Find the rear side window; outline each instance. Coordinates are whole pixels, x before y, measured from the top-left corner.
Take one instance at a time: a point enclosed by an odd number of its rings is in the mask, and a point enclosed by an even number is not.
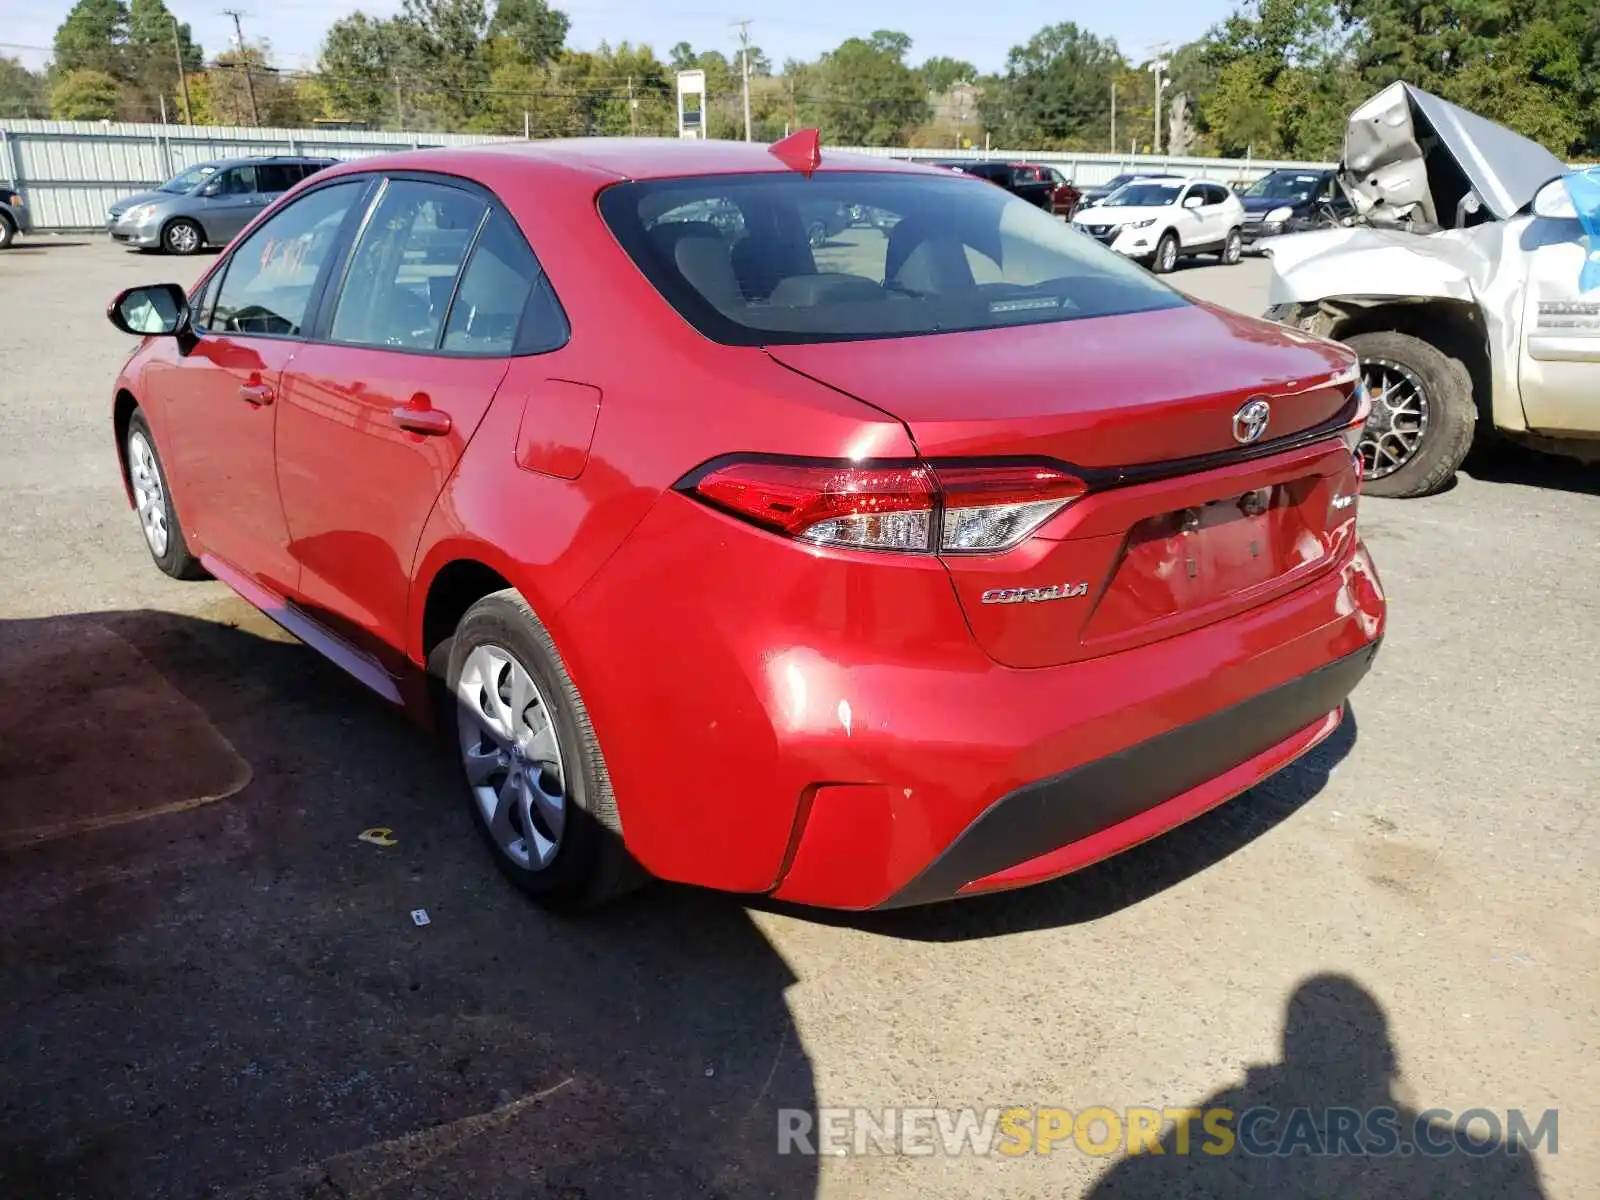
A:
[[[471,192],[445,185],[413,180],[390,180],[370,217],[353,252],[335,309],[330,336],[336,342],[415,349],[437,348],[461,269],[488,206]]]
[[[944,174],[840,172],[812,176],[786,172],[618,183],[601,194],[600,211],[622,245],[666,300],[707,337],[730,344],[752,345],[854,340],[1034,324],[1182,306],[1188,302],[1148,273],[1010,192]],[[814,214],[826,210],[840,215],[823,238],[816,237]]]
[[[286,191],[302,178],[299,168],[286,164],[262,164],[255,167],[257,187],[260,192],[274,194]]]
[[[447,351],[492,355],[512,353],[516,349],[534,353],[556,348],[567,340],[566,321],[533,253],[514,222],[503,212],[495,209],[477,241],[450,309],[442,346]]]
[[[215,332],[293,336],[300,334],[319,274],[328,262],[344,218],[366,189],[366,181],[352,181],[318,189],[302,196],[264,222],[232,251],[216,300],[210,328]]]

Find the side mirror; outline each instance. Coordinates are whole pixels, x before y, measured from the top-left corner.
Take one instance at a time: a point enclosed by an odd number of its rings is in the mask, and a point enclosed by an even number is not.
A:
[[[213,179],[202,186],[198,193],[201,197],[210,198],[221,194],[222,188],[222,181],[219,179]]]
[[[1190,195],[1183,200],[1183,207],[1186,209],[1196,209],[1202,206],[1204,202],[1203,197],[1196,195]]]
[[[181,336],[189,330],[191,315],[185,292],[177,284],[165,283],[130,288],[118,293],[107,309],[108,320],[120,331],[137,336]]]
[[[1532,212],[1541,218],[1576,220],[1578,215],[1572,193],[1567,187],[1565,177],[1559,177],[1545,185],[1536,193],[1532,206]]]

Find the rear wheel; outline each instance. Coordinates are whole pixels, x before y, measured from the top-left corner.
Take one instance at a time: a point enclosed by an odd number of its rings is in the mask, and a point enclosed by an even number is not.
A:
[[[481,599],[464,615],[449,646],[445,678],[453,714],[448,714],[472,814],[503,873],[525,892],[552,909],[573,909],[601,904],[637,888],[645,876],[625,850],[610,781],[587,711],[546,630],[519,593],[509,588]]]
[[[1178,257],[1179,243],[1175,232],[1169,231],[1161,236],[1152,259],[1152,270],[1158,274],[1168,273],[1175,269]]]
[[[161,240],[162,247],[166,252],[177,255],[189,255],[197,253],[203,246],[203,235],[199,226],[191,220],[180,218],[170,222],[163,228]]]
[[[1225,265],[1235,265],[1241,260],[1243,250],[1242,235],[1240,230],[1236,228],[1229,231],[1219,255],[1219,262]]]
[[[17,229],[9,216],[5,212],[0,212],[0,249],[5,249],[10,247],[16,237]]]
[[[1352,335],[1346,343],[1360,355],[1362,375],[1373,402],[1358,448],[1364,466],[1363,492],[1382,497],[1411,498],[1435,493],[1449,482],[1471,448],[1476,425],[1471,379],[1464,364],[1423,339],[1396,332],[1382,331]]]
[[[163,466],[156,450],[153,436],[142,413],[135,410],[130,418],[126,436],[125,451],[129,485],[147,547],[156,566],[167,575],[179,579],[204,579],[207,573],[191,552],[174,509]]]

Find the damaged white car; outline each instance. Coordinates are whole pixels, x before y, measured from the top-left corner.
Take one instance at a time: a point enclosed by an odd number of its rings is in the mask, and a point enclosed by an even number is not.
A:
[[[1360,446],[1368,493],[1398,497],[1423,496],[1446,486],[1477,437],[1500,434],[1543,450],[1600,462],[1600,169],[1575,173],[1541,146],[1496,124],[1404,83],[1394,84],[1354,111],[1348,124],[1340,179],[1359,213],[1355,227],[1298,234],[1261,243],[1273,258],[1268,318],[1347,343],[1359,353],[1373,407]]]

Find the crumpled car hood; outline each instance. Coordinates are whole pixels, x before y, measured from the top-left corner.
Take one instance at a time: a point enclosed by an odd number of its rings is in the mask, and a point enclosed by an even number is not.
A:
[[[1568,171],[1564,163],[1538,143],[1409,84],[1398,81],[1356,108],[1348,120],[1340,178],[1359,212],[1374,224],[1452,229],[1491,217],[1506,220],[1527,207],[1542,186]]]

